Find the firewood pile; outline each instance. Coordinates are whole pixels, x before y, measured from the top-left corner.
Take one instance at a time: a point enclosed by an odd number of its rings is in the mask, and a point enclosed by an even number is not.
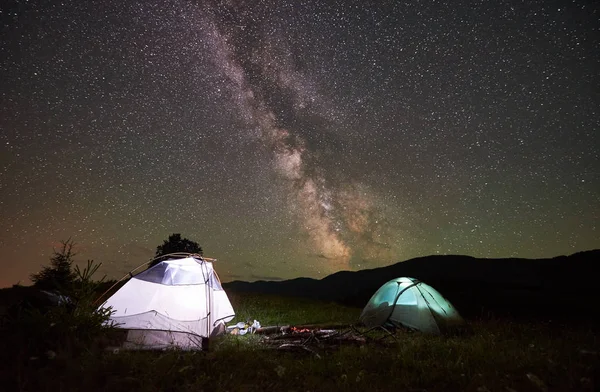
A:
[[[279,350],[311,353],[319,357],[317,350],[333,349],[342,345],[364,345],[367,341],[367,337],[350,325],[338,325],[334,326],[275,326],[263,327],[256,330],[255,333],[261,335],[261,341],[266,347]]]

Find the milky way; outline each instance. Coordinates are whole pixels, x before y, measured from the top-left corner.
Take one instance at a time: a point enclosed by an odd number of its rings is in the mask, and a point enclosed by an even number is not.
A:
[[[321,277],[339,270],[373,268],[428,254],[465,254],[482,257],[546,257],[599,247],[600,197],[600,117],[599,113],[600,23],[598,4],[565,1],[421,3],[345,1],[209,1],[153,0],[136,2],[12,3],[2,9],[0,132],[0,249],[2,256],[2,286],[27,280],[29,274],[38,270],[59,241],[71,237],[77,244],[80,261],[89,258],[103,263],[102,270],[110,277],[119,276],[148,259],[169,234],[177,232],[202,244],[207,256],[218,258],[223,279],[278,279],[302,276]]]
[[[240,38],[235,33],[235,28],[218,28],[219,23],[209,19],[210,29],[208,41],[214,54],[215,62],[231,82],[229,88],[231,94],[247,127],[257,130],[256,135],[273,155],[273,167],[285,182],[289,205],[298,216],[301,229],[309,238],[308,246],[313,249],[314,254],[324,260],[319,267],[328,272],[352,268],[350,261],[352,254],[366,248],[370,252],[373,247],[387,247],[384,238],[367,242],[356,240],[363,239],[373,217],[372,197],[366,188],[354,186],[336,187],[329,185],[326,169],[313,162],[312,149],[302,136],[302,127],[317,119],[320,124],[328,122],[318,110],[312,110],[313,106],[319,107],[323,98],[316,93],[315,82],[301,72],[293,61],[293,54],[286,44],[285,37],[276,32],[262,28],[264,21],[258,26],[253,26],[260,17],[251,13],[246,16],[247,6],[218,9],[215,11],[244,16],[237,22]],[[277,102],[286,101],[289,110],[286,120],[275,114]],[[249,26],[257,31],[252,38],[263,44],[257,47],[255,41],[248,41],[245,30]],[[254,72],[252,82],[248,78],[249,68]],[[353,246],[349,245],[348,235],[353,235]],[[243,67],[248,58],[251,65]],[[352,183],[350,177],[344,183]],[[254,9],[254,13],[262,11]]]

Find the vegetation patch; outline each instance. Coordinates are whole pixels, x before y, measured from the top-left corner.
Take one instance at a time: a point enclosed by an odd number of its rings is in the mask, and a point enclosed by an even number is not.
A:
[[[503,320],[471,320],[469,332],[452,336],[431,336],[399,329],[391,336],[382,331],[369,331],[355,326],[356,331],[364,333],[366,341],[362,344],[340,344],[336,347],[312,345],[312,351],[288,351],[265,343],[265,337],[257,334],[226,335],[212,341],[209,352],[106,350],[105,338],[90,341],[86,335],[76,335],[76,341],[86,349],[74,350],[68,345],[53,347],[54,356],[42,353],[36,357],[19,356],[11,361],[4,358],[3,384],[22,391],[132,391],[194,391],[335,390],[363,391],[368,390],[431,390],[492,391],[595,390],[598,377],[600,344],[593,326],[544,323],[521,323]],[[356,322],[360,309],[343,307],[330,303],[285,297],[237,294],[231,298],[238,315],[232,324],[249,319],[258,320],[264,325],[344,324]],[[30,340],[24,332],[17,340],[9,341],[12,352],[24,351]],[[41,345],[39,352],[47,348],[36,340]]]

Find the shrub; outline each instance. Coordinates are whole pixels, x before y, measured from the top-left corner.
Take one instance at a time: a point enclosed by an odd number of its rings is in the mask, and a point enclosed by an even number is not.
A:
[[[52,359],[57,355],[76,356],[83,351],[88,351],[97,346],[108,337],[113,329],[109,322],[111,309],[99,309],[95,304],[97,288],[102,281],[95,282],[91,278],[101,265],[88,260],[86,268],[80,269],[77,265],[73,271],[74,279],[67,289],[63,289],[56,305],[40,306],[32,306],[25,303],[18,304],[13,312],[1,322],[0,330],[9,344],[9,349],[5,350],[5,354],[12,355],[22,361],[40,357],[45,357]]]

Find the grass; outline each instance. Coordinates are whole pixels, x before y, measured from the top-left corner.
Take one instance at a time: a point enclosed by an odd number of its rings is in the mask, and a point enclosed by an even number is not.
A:
[[[378,342],[370,340],[365,345],[345,344],[331,349],[315,346],[318,356],[308,351],[290,352],[267,347],[257,335],[228,335],[214,341],[209,352],[111,352],[93,348],[76,353],[69,350],[56,350],[56,357],[41,356],[37,359],[23,358],[4,363],[1,384],[7,390],[34,391],[332,391],[393,391],[592,391],[598,389],[600,362],[600,343],[595,325],[556,325],[552,323],[532,323],[503,320],[471,321],[469,331],[460,335],[436,337],[407,331],[397,331],[394,337]],[[262,325],[341,324],[355,323],[361,310],[302,299],[271,296],[231,294],[231,299],[238,316],[232,323],[257,319]],[[11,342],[18,348],[22,342]]]
[[[342,306],[338,304],[329,302],[316,302],[308,299],[283,297],[271,295],[232,293],[228,295],[236,313],[236,318],[231,323],[251,321],[256,319],[263,325],[299,325],[332,323],[347,324],[356,323],[360,314],[361,309]]]

